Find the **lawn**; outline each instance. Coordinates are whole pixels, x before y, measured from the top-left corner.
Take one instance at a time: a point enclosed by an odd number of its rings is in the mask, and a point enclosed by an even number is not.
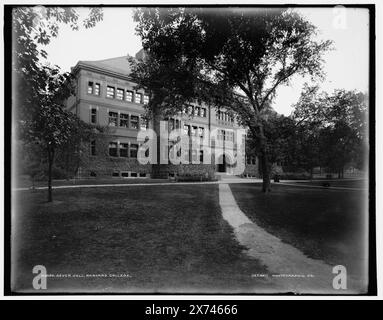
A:
[[[65,179],[57,180],[53,180],[52,183],[53,186],[90,185],[115,184],[139,184],[171,182],[173,180],[165,179],[137,178],[124,178],[116,177],[114,178],[101,178],[71,179],[67,180]],[[31,188],[32,186],[37,187],[47,187],[48,184],[47,181],[38,181],[32,182],[32,180],[25,176],[19,176],[14,182],[13,188]]]
[[[360,179],[350,180],[342,179],[340,180],[326,180],[322,181],[318,180],[306,181],[301,181],[293,182],[299,185],[308,185],[319,186],[323,186],[324,183],[328,183],[330,187],[354,188],[361,189],[366,189],[367,185],[366,180]]]
[[[250,277],[252,274],[267,272],[256,260],[249,258],[243,253],[243,249],[234,238],[231,227],[222,219],[218,199],[218,185],[175,186],[150,186],[64,189],[54,190],[54,203],[45,203],[46,191],[41,190],[16,192],[17,197],[13,215],[13,290],[20,292],[32,291],[32,268],[36,265],[44,265],[47,269],[48,274],[70,274],[74,275],[99,274],[129,274],[129,278],[105,278],[101,277],[69,278],[49,278],[47,291],[52,292],[155,292],[190,292],[215,293],[253,292],[266,286],[262,279]]]
[[[311,258],[320,259],[331,265],[336,265],[340,264],[346,266],[349,273],[359,277],[363,272],[366,261],[365,256],[368,247],[367,238],[368,212],[365,208],[367,196],[366,191],[342,190],[298,187],[273,184],[271,193],[266,195],[260,192],[260,185],[238,184],[232,184],[230,187],[241,210],[252,220],[267,231],[278,237],[283,241],[294,246]]]

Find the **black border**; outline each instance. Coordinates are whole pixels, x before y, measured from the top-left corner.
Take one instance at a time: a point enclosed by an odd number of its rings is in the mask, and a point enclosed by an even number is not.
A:
[[[265,7],[316,8],[332,8],[337,5],[341,5],[347,8],[364,8],[369,10],[369,32],[370,36],[369,43],[369,146],[369,277],[368,292],[364,294],[301,294],[297,296],[377,296],[376,241],[376,209],[375,198],[376,194],[375,157],[375,116],[376,94],[376,58],[375,45],[376,39],[375,18],[375,4],[277,4],[259,4],[255,5],[243,4],[208,5],[196,4],[190,5],[179,3],[155,5],[147,4],[138,5],[106,4],[95,5],[87,4],[65,4],[60,5],[54,4],[39,4],[48,7],[99,7],[103,8],[114,7],[191,7],[214,8],[246,7],[253,8]],[[182,296],[187,295],[194,296],[198,295],[209,296],[215,295],[224,296],[292,296],[297,294],[291,293],[259,294],[241,293],[236,294],[214,293],[118,293],[92,293],[86,292],[64,293],[22,293],[12,292],[11,287],[11,171],[12,109],[12,9],[25,6],[30,7],[35,5],[29,4],[6,5],[4,6],[4,27],[3,31],[4,41],[4,162],[4,296],[37,296],[100,295],[124,295],[129,296],[133,295],[142,296],[150,295],[163,296]],[[169,300],[166,305],[171,305]]]

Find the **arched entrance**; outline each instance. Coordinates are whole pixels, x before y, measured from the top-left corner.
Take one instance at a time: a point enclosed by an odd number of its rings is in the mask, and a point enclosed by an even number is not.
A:
[[[225,153],[222,153],[218,158],[218,160],[216,164],[216,172],[221,173],[223,173],[232,174],[235,164],[232,159],[232,155],[229,155]]]

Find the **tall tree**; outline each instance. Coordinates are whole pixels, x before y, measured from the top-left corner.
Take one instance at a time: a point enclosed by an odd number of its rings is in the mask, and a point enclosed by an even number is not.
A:
[[[42,156],[45,156],[48,164],[48,202],[52,201],[52,170],[58,148],[65,146],[68,142],[72,142],[76,139],[77,143],[81,143],[81,140],[88,140],[93,131],[93,127],[83,122],[73,113],[65,109],[65,101],[74,91],[74,87],[71,74],[61,74],[57,68],[48,66],[44,66],[36,73],[34,89],[36,96],[31,105],[35,111],[27,120],[20,121],[18,129],[22,140],[32,144],[38,144],[43,152]]]
[[[52,201],[52,168],[57,150],[73,138],[74,134],[80,133],[85,138],[90,132],[90,128],[73,114],[65,110],[65,101],[69,96],[74,94],[72,76],[68,73],[62,73],[58,67],[41,62],[47,58],[47,53],[43,50],[43,46],[49,44],[52,38],[58,35],[60,23],[69,24],[72,30],[78,30],[80,21],[80,15],[74,8],[66,7],[30,7],[24,6],[13,8],[13,42],[12,48],[13,58],[12,62],[13,66],[13,108],[16,131],[16,136],[28,143],[40,146],[47,158],[48,168],[48,201]],[[86,29],[93,26],[104,17],[100,8],[92,8],[86,18],[81,21]]]
[[[264,192],[270,191],[270,159],[267,149],[267,139],[263,122],[267,120],[267,111],[271,108],[278,86],[288,85],[294,75],[308,75],[314,78],[322,78],[322,56],[330,47],[330,41],[315,41],[316,28],[296,12],[286,9],[251,9],[247,8],[223,9],[218,12],[213,9],[179,8],[164,9],[164,8],[137,9],[134,19],[138,22],[137,31],[142,39],[143,47],[147,53],[147,59],[133,65],[133,77],[139,85],[151,89],[153,97],[148,107],[151,111],[166,113],[180,112],[185,102],[196,101],[204,101],[217,107],[222,106],[235,113],[240,124],[245,125],[259,142],[258,155],[261,162]]]
[[[319,164],[330,168],[337,171],[339,177],[343,177],[343,171],[346,164],[352,162],[357,164],[362,162],[360,158],[365,158],[367,141],[367,114],[368,108],[366,95],[358,91],[335,90],[333,94],[319,93],[317,87],[311,88],[306,86],[299,101],[295,106],[295,110],[293,116],[298,126],[306,128],[303,133],[309,138],[313,138],[312,142],[306,142],[308,148],[304,149],[301,157],[306,158],[311,158],[314,164]]]

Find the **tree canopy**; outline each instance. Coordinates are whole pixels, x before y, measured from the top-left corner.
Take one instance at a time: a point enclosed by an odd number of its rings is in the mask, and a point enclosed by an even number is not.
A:
[[[145,8],[136,10],[135,19],[138,23],[137,32],[142,37],[143,47],[147,54],[147,58],[138,63],[133,61],[133,78],[139,85],[152,90],[152,99],[148,106],[149,110],[167,114],[181,111],[185,103],[193,101],[202,101],[216,107],[223,107],[234,112],[239,123],[249,128],[254,137],[258,137],[259,147],[259,156],[263,165],[264,191],[269,191],[269,162],[267,150],[267,139],[265,135],[263,121],[267,120],[278,86],[289,84],[292,76],[297,74],[317,79],[323,78],[322,68],[323,64],[322,56],[331,46],[331,41],[315,41],[316,27],[294,11],[282,8],[267,9],[231,8],[223,9],[218,12],[214,9],[184,8]]]
[[[368,96],[358,91],[335,90],[332,94],[318,91],[318,87],[312,87],[306,86],[298,102],[292,115],[297,124],[297,130],[300,130],[302,139],[296,139],[297,146],[299,141],[304,141],[308,139],[305,143],[301,143],[300,152],[294,156],[295,160],[305,160],[310,166],[319,165],[338,171],[342,175],[343,169],[346,164],[353,163],[354,166],[361,169],[365,159],[368,136],[367,128]]]
[[[12,48],[13,58],[13,107],[17,137],[33,147],[29,149],[38,151],[41,158],[46,157],[48,165],[48,201],[52,201],[52,168],[57,150],[71,143],[80,144],[82,139],[87,139],[92,132],[92,128],[83,122],[74,114],[65,109],[66,98],[75,93],[74,89],[75,85],[73,75],[69,73],[62,73],[59,67],[50,65],[46,60],[47,54],[42,47],[50,43],[52,37],[57,37],[60,23],[69,24],[73,31],[79,29],[79,14],[74,8],[66,7],[30,7],[24,6],[13,8],[13,44]],[[102,10],[98,8],[91,8],[88,16],[82,21],[85,28],[93,27],[96,23],[102,19]]]

